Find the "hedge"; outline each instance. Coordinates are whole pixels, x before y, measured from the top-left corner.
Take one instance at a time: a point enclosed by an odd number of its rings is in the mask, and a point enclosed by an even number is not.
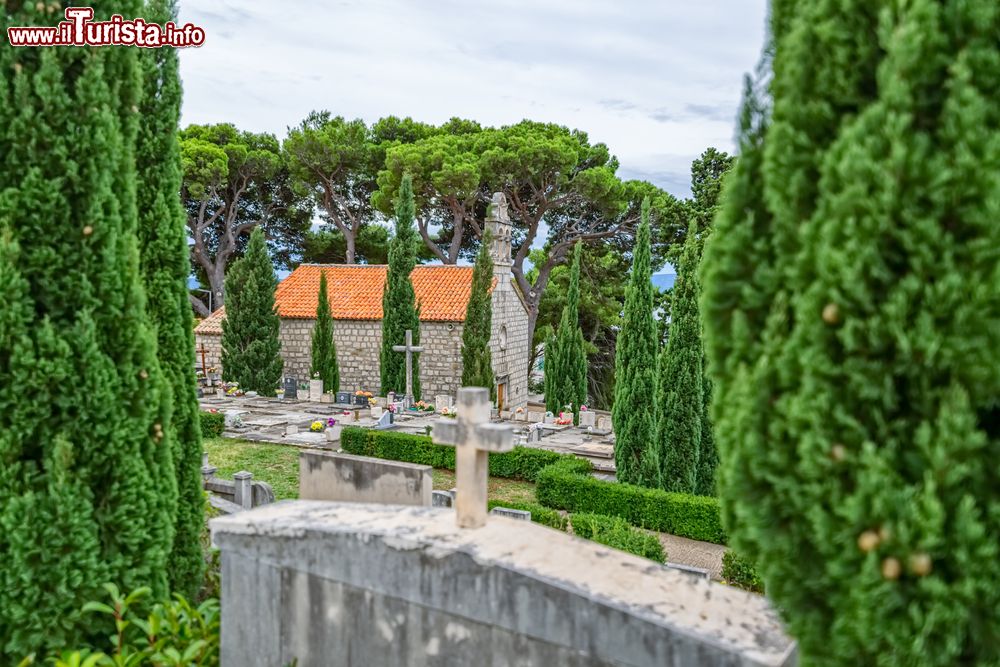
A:
[[[581,472],[572,466],[561,461],[542,470],[537,476],[536,494],[540,504],[557,509],[621,517],[633,525],[670,534],[724,545],[726,537],[721,522],[718,499],[711,497],[673,493],[621,483],[602,481]]]
[[[723,556],[722,565],[722,578],[729,584],[757,593],[764,594],[764,585],[758,574],[751,563],[741,557],[732,550],[728,550]]]
[[[455,447],[433,444],[431,438],[427,436],[346,426],[341,433],[341,448],[351,454],[427,465],[437,468],[455,469]],[[571,455],[524,447],[515,447],[511,452],[493,453],[489,455],[489,474],[494,477],[513,478],[534,482],[542,469],[556,463],[563,465],[581,475],[590,472],[591,466],[589,462]]]
[[[633,527],[623,518],[587,513],[572,514],[570,520],[575,535],[624,551],[662,563],[666,563],[666,555],[657,535]]]
[[[202,435],[203,438],[212,438],[221,436],[225,428],[225,417],[224,413],[214,413],[205,411],[201,411],[199,416]]]
[[[531,521],[554,528],[561,531],[565,531],[569,522],[567,517],[555,510],[543,506],[536,503],[530,503],[499,501],[494,500],[488,502],[488,508],[500,507],[531,512]]]

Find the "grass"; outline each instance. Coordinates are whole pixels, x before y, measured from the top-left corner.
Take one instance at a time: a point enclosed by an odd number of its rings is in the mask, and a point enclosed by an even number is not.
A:
[[[530,482],[504,478],[490,477],[488,481],[488,499],[501,502],[516,503],[536,503],[535,484]],[[455,472],[447,469],[433,469],[433,486],[435,490],[448,490],[455,487]]]
[[[256,480],[270,484],[277,500],[298,498],[299,480],[299,449],[295,447],[261,443],[235,439],[219,437],[203,440],[203,450],[208,453],[209,464],[218,467],[217,477],[231,478],[236,472],[243,470],[251,472]]]
[[[231,478],[234,473],[243,470],[251,472],[256,480],[270,484],[277,500],[298,498],[299,468],[298,460],[300,449],[296,447],[261,443],[237,439],[219,437],[203,440],[203,449],[208,453],[210,465],[218,467],[216,475],[220,477]],[[516,503],[536,503],[535,484],[518,480],[491,477],[488,482],[488,498],[499,502]],[[438,490],[447,490],[455,487],[455,472],[447,469],[433,469],[433,489]]]

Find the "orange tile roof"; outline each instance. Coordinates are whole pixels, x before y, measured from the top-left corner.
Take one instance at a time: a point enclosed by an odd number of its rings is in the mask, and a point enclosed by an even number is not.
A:
[[[225,317],[225,309],[224,306],[216,310],[211,315],[200,322],[195,328],[195,333],[200,334],[212,334],[221,335],[222,331],[221,325]]]
[[[332,317],[339,320],[382,320],[382,297],[387,271],[386,265],[326,265],[302,264],[278,285],[275,296],[278,313],[282,318],[301,319],[315,319],[320,277],[321,273],[326,274]],[[466,308],[471,291],[472,266],[416,266],[411,275],[422,321],[464,321]],[[224,317],[224,308],[220,308],[196,327],[196,334],[221,334],[221,322]]]

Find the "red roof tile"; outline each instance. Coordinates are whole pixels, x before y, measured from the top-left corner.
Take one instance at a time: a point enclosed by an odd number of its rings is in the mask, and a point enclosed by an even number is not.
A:
[[[332,318],[340,320],[382,320],[382,298],[387,271],[386,265],[324,265],[302,264],[278,285],[275,298],[279,315],[284,318],[311,319],[315,317],[321,272],[326,275]],[[471,292],[472,266],[416,266],[411,275],[422,321],[464,321],[467,304]],[[221,334],[221,322],[224,317],[224,308],[220,308],[196,327],[197,334]]]

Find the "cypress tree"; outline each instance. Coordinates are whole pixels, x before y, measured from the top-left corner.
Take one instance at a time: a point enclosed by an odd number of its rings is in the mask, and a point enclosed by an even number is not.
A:
[[[273,266],[268,254],[263,231],[258,226],[252,231],[245,255],[229,268],[225,281],[226,303],[226,316],[222,324],[222,363],[225,379],[237,382],[242,391],[256,391],[260,396],[274,396],[283,371],[283,361],[280,355],[280,319],[275,309],[275,291],[277,282]]]
[[[380,358],[381,388],[383,394],[391,390],[401,394],[406,388],[405,354],[391,350],[393,346],[405,344],[405,330],[412,329],[413,345],[418,344],[420,335],[419,314],[410,275],[416,263],[416,250],[418,239],[413,223],[415,211],[411,177],[403,175],[395,204],[395,233],[390,243],[388,268],[383,297],[382,343]],[[414,354],[412,372],[414,400],[420,400],[419,354]]]
[[[698,486],[698,472],[702,433],[704,401],[702,382],[703,368],[703,353],[697,301],[698,235],[696,223],[691,222],[672,295],[669,336],[664,353],[660,357],[659,371],[660,379],[657,397],[657,435],[654,448],[659,476],[659,486],[665,490],[684,493],[695,493]]]
[[[147,312],[156,332],[159,360],[166,379],[165,391],[173,411],[163,421],[164,443],[172,449],[178,490],[178,500],[169,572],[171,590],[189,597],[196,595],[202,582],[204,563],[200,539],[204,523],[204,496],[200,469],[202,448],[196,381],[191,362],[191,352],[194,348],[193,319],[186,284],[190,272],[185,213],[180,201],[181,171],[177,128],[181,96],[177,53],[173,48],[143,50],[139,53],[143,85],[137,153],[139,223],[137,228],[142,276],[147,296]],[[154,2],[149,5],[146,20],[162,24],[175,18],[173,2]]]
[[[336,350],[333,335],[333,323],[328,296],[327,280],[325,274],[321,273],[317,307],[317,320],[312,332],[312,360],[311,371],[314,377],[318,372],[318,377],[324,381],[324,392],[339,392],[339,370],[336,357]]]
[[[706,250],[703,305],[715,401],[714,422],[720,456],[719,489],[731,545],[751,557],[799,646],[803,663],[827,665],[964,665],[1000,663],[1000,466],[1000,276],[997,271],[1000,225],[1000,8],[994,0],[915,0],[911,2],[773,3],[773,74],[770,105],[751,88],[743,118],[740,159],[727,181],[723,207]]]
[[[139,270],[136,231],[136,146],[140,92],[137,49],[5,49],[0,49],[0,284],[4,301],[0,317],[0,541],[0,663],[17,664],[27,653],[60,650],[113,631],[81,611],[84,601],[102,597],[101,583],[112,581],[129,591],[148,584],[160,598],[168,593],[168,555],[172,547],[177,493],[171,448],[164,446],[169,406]],[[48,6],[22,3],[0,14],[0,27],[52,24]],[[117,3],[112,11],[134,16],[142,9],[136,2]],[[97,2],[95,19],[108,20],[113,8]]]
[[[616,346],[616,373],[613,418],[615,433],[615,457],[618,480],[622,482],[656,484],[655,459],[647,453],[655,431],[655,372],[657,341],[657,332],[653,314],[653,295],[649,213],[650,203],[647,197],[643,202],[641,223],[637,231],[632,270],[627,288],[622,323]]]
[[[587,361],[585,344],[582,331],[579,324],[579,290],[582,243],[576,242],[570,270],[570,280],[567,292],[567,302],[563,309],[558,330],[546,345],[545,394],[547,410],[557,414],[567,405],[572,405],[574,423],[579,423],[580,406],[586,401],[587,391]],[[553,357],[551,367],[549,361],[549,345],[552,345]]]
[[[483,235],[473,270],[471,293],[467,307],[462,336],[462,357],[463,363],[462,386],[489,388],[493,397],[496,390],[491,358],[490,341],[492,330],[492,304],[490,292],[493,275],[493,263],[490,255],[491,233],[487,230]]]

